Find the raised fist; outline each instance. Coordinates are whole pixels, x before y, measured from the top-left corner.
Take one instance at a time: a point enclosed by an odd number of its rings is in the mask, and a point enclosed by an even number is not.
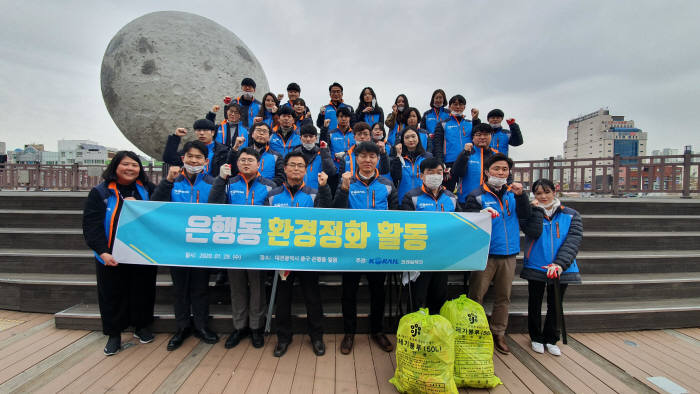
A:
[[[277,98],[280,102],[283,99],[284,95],[285,94],[280,93],[278,95],[277,93]]]
[[[331,120],[329,119],[325,119],[324,122],[324,127],[328,128],[331,122]]]
[[[506,120],[506,121],[508,125],[513,125],[511,124],[515,123],[515,119],[514,118],[510,118]]]
[[[232,173],[231,166],[230,164],[224,164],[220,167],[220,171],[219,176],[223,179],[225,180],[229,178],[227,177],[230,177]]]
[[[320,144],[319,145],[321,149],[324,149],[328,147],[328,144],[324,141],[320,141]]]
[[[494,209],[495,208],[488,207],[486,208],[481,210],[480,212],[483,213],[488,213],[490,214],[492,219],[497,217],[500,216],[499,212]]]
[[[473,143],[466,143],[464,146],[464,150],[468,152],[470,152],[471,151],[473,147]]]
[[[401,157],[402,153],[402,144],[398,143],[400,144],[396,144],[395,147],[396,155],[399,157]]]
[[[335,158],[339,160],[342,160],[345,156],[345,152],[338,152],[336,153],[335,154]]]
[[[242,145],[245,141],[245,137],[239,137],[241,136],[237,137],[234,144],[233,149],[237,151]]]
[[[274,114],[275,113],[278,111],[278,107],[276,106],[274,106],[270,108],[270,112]]]
[[[326,107],[325,106],[321,106],[320,108],[320,112],[321,114],[325,114],[326,110]]]
[[[517,195],[522,195],[523,191],[523,186],[522,184],[517,182],[513,182],[510,187],[512,192]]]
[[[232,102],[232,98],[229,96],[225,96],[223,100],[224,104],[228,105],[229,104]]]
[[[255,123],[262,122],[263,118],[259,116],[255,116],[253,122]]]
[[[328,176],[325,172],[321,171],[318,175],[318,181],[319,187],[324,186],[327,184]]]
[[[172,183],[179,174],[181,170],[181,167],[172,165],[169,169],[167,176],[167,181],[171,182]]]
[[[472,107],[471,112],[472,119],[474,119],[478,118],[479,112],[479,110],[475,108],[473,108]]]
[[[371,112],[374,109],[371,107],[365,107],[362,112],[365,113]]]
[[[341,188],[346,191],[349,190],[350,182],[353,176],[352,172],[347,171],[342,174],[341,181]]]
[[[386,151],[386,146],[384,141],[379,141],[375,144],[379,147],[380,153],[385,153]]]
[[[212,112],[216,113],[217,112],[222,108],[218,105],[214,105],[212,108]]]
[[[187,129],[185,128],[177,128],[175,131],[175,135],[179,137],[182,137],[186,135],[187,133]]]
[[[392,107],[392,112],[395,114],[397,114],[398,110],[398,108],[396,104],[395,103]]]

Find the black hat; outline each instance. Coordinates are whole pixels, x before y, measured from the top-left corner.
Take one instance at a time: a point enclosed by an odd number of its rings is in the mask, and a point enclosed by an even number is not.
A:
[[[249,86],[254,88],[254,89],[256,88],[256,84],[254,80],[252,78],[246,77],[241,82],[241,86]]]
[[[472,131],[472,135],[478,132],[483,133],[487,133],[491,134],[494,131],[490,124],[486,123],[479,123],[478,125],[474,127]]]
[[[342,115],[346,117],[351,117],[352,112],[351,111],[349,108],[344,106],[337,109],[336,114],[336,116],[338,116]]]
[[[503,118],[504,117],[504,113],[502,110],[498,109],[492,109],[487,115],[487,119],[494,117],[499,117]]]
[[[207,119],[199,119],[194,122],[193,126],[193,130],[209,130],[216,131],[217,127],[216,127],[215,123]]]
[[[296,83],[294,82],[290,82],[287,87],[287,91],[292,91],[301,92],[300,86]]]
[[[279,116],[285,115],[289,115],[293,116],[294,114],[293,110],[292,110],[291,106],[286,105],[282,105],[278,110],[276,113]]]
[[[312,124],[306,123],[308,124],[304,124],[301,128],[300,135],[312,135],[317,136],[317,131],[316,127]]]

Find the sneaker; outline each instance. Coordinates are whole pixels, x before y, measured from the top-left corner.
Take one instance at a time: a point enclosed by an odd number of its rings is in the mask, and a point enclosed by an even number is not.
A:
[[[559,347],[557,345],[553,344],[546,344],[547,351],[551,354],[555,356],[559,356],[561,355],[561,351]]]
[[[106,356],[110,356],[115,354],[119,352],[121,349],[121,337],[122,336],[119,335],[115,336],[110,336],[106,345],[104,349],[104,353]]]
[[[531,344],[532,350],[537,353],[542,354],[544,353],[544,345],[541,343],[532,341]]]
[[[148,328],[140,328],[142,329],[137,329],[134,333],[134,337],[140,340],[140,342],[144,344],[152,342],[154,340],[154,336]]]

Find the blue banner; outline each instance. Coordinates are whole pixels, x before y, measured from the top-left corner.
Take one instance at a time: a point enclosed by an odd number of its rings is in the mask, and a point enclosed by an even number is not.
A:
[[[450,271],[483,270],[488,256],[491,227],[490,215],[482,213],[425,212],[276,207],[218,204],[203,204],[138,201],[125,201],[121,210],[113,251],[116,261],[120,263],[194,267],[281,270],[340,271]]]

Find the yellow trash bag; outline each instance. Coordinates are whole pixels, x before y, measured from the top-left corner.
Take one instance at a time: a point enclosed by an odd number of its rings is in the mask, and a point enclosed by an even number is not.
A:
[[[454,379],[457,387],[490,388],[503,383],[494,373],[493,354],[494,347],[492,336],[483,306],[461,294],[459,298],[445,302],[440,311],[440,315],[445,317],[451,324],[455,332],[455,361]]]
[[[453,379],[454,363],[454,342],[455,336],[453,328],[445,318],[439,315],[430,315],[426,307],[416,312],[405,315],[400,320],[397,332],[396,363],[395,375],[390,381],[400,393],[458,393],[457,388]]]

